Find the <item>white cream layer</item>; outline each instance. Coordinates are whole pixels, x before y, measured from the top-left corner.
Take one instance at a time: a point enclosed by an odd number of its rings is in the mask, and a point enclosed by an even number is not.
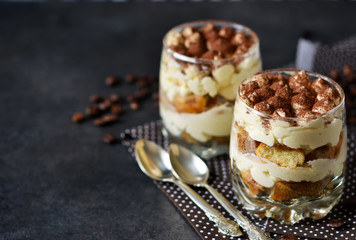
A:
[[[308,152],[318,147],[329,144],[334,146],[338,143],[339,138],[334,136],[339,136],[342,129],[343,123],[341,119],[342,115],[342,111],[336,112],[338,118],[334,118],[330,123],[326,123],[326,120],[320,117],[310,121],[299,122],[297,126],[291,126],[288,122],[279,120],[269,120],[269,125],[266,129],[260,116],[251,112],[240,99],[235,105],[235,109],[234,116],[239,126],[244,127],[249,134],[251,138],[257,141],[262,142],[272,147],[276,142],[292,148],[300,148]]]
[[[255,49],[253,51],[257,53],[248,57],[247,57],[235,67],[233,64],[226,64],[221,66],[217,66],[212,70],[206,66],[200,65],[201,69],[192,64],[181,64],[174,59],[171,55],[165,52],[162,53],[162,57],[160,71],[160,87],[165,91],[167,96],[170,101],[174,100],[175,96],[185,96],[191,93],[202,96],[208,94],[212,97],[220,95],[229,100],[235,100],[238,86],[242,81],[258,72],[262,70],[262,64],[260,58],[259,51]],[[221,61],[216,60],[217,64],[221,64]],[[252,48],[257,48],[256,45]]]
[[[251,175],[256,182],[261,185],[268,188],[273,187],[276,182],[281,180],[297,182],[306,181],[315,182],[321,180],[327,176],[337,176],[342,173],[346,159],[346,147],[347,137],[346,129],[343,130],[343,142],[338,155],[335,159],[318,159],[308,162],[308,167],[297,167],[296,169],[292,169],[281,167],[276,164],[265,159],[262,159],[253,154],[244,154],[238,151],[237,130],[233,127],[230,144],[230,156],[235,166],[241,171],[249,170],[251,171]],[[333,137],[339,139],[337,135]]]
[[[180,136],[184,130],[195,139],[201,142],[205,142],[209,140],[214,136],[221,137],[228,136],[230,135],[232,120],[233,111],[233,107],[226,103],[219,106],[198,114],[180,113],[166,107],[161,104],[160,110],[160,114],[162,118],[164,124],[171,134],[175,136]]]

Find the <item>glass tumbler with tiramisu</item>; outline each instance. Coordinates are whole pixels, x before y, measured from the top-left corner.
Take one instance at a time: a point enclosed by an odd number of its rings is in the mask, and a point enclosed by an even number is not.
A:
[[[212,20],[214,21],[198,21],[179,25],[168,32],[164,38],[160,70],[160,114],[163,124],[163,133],[169,137],[170,141],[182,144],[189,148],[202,157],[208,158],[228,152],[233,111],[233,107],[236,96],[238,86],[243,80],[261,70],[261,62],[258,38],[254,32],[245,26],[229,22]]]
[[[320,219],[326,215],[339,200],[342,194],[345,170],[347,133],[345,120],[344,94],[341,87],[333,80],[317,73],[307,71],[291,69],[278,69],[261,72],[246,80],[240,85],[235,105],[230,146],[230,152],[233,187],[237,196],[246,208],[258,216],[274,218],[284,223],[293,224],[305,218]]]

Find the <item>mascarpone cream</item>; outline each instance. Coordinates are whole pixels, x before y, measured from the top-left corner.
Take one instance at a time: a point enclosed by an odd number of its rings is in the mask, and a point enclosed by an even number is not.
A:
[[[343,134],[344,139],[338,155],[335,159],[317,159],[306,163],[308,166],[299,167],[292,169],[281,167],[276,164],[265,159],[261,159],[253,154],[243,154],[238,151],[238,145],[236,129],[233,129],[231,137],[231,146],[237,146],[230,148],[230,154],[233,164],[241,171],[250,170],[251,175],[256,182],[261,185],[268,188],[273,187],[276,182],[281,180],[297,182],[306,181],[315,182],[321,180],[327,176],[337,176],[342,173],[346,159],[346,135],[347,137],[346,129],[343,129],[344,133]]]
[[[339,136],[343,126],[342,117],[342,109],[334,114],[340,118],[335,118],[330,122],[320,117],[307,121],[300,121],[297,126],[293,126],[288,122],[276,119],[268,119],[268,127],[260,116],[251,112],[243,102],[240,100],[235,103],[235,120],[237,121],[238,125],[245,128],[251,138],[257,141],[262,142],[272,147],[275,143],[279,143],[295,149],[300,148],[307,152],[324,145],[329,144],[334,147],[337,144],[339,139],[334,136]]]
[[[226,103],[221,105],[204,112],[196,114],[183,113],[179,113],[164,106],[160,106],[160,113],[164,124],[171,134],[175,136],[180,136],[184,130],[195,139],[201,142],[205,142],[209,140],[214,136],[229,136],[230,134],[232,120],[233,108],[230,104]]]

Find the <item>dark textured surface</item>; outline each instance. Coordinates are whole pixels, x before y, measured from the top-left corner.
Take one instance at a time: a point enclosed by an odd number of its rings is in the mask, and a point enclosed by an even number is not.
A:
[[[174,25],[196,19],[223,19],[235,21],[250,26],[260,37],[264,68],[278,67],[293,61],[298,36],[301,30],[309,29],[327,44],[355,34],[356,24],[356,3],[330,2],[299,2],[185,3],[145,3],[135,2],[117,4],[103,3],[87,3],[23,4],[0,3],[0,239],[195,239],[199,237],[166,198],[139,169],[124,147],[119,144],[112,146],[102,143],[100,139],[107,132],[117,134],[126,128],[159,118],[157,109],[153,107],[153,101],[146,102],[140,111],[133,113],[127,110],[118,124],[103,128],[95,127],[90,120],[78,126],[70,121],[74,111],[83,111],[91,94],[124,93],[132,88],[124,83],[111,90],[104,85],[105,76],[113,73],[123,76],[129,72],[158,74],[162,35]]]

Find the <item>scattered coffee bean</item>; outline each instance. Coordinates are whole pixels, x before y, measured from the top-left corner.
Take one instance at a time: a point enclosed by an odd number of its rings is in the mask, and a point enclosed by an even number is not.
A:
[[[356,95],[356,84],[354,83],[355,84],[350,84],[349,89],[350,92],[353,97],[355,97]]]
[[[102,97],[101,97],[98,95],[93,95],[91,96],[90,97],[90,102],[94,103],[98,103],[102,101]]]
[[[125,78],[126,82],[131,83],[135,82],[136,80],[136,78],[134,74],[127,74]]]
[[[96,117],[93,122],[97,126],[102,126],[110,124],[118,121],[118,116],[122,114],[123,108],[122,104],[128,104],[131,109],[135,111],[141,108],[140,101],[146,98],[151,95],[154,100],[154,106],[157,107],[159,106],[158,98],[159,100],[158,87],[158,77],[153,75],[143,74],[139,76],[132,74],[127,74],[125,77],[126,82],[131,83],[136,82],[138,87],[135,93],[126,93],[125,97],[128,103],[122,102],[121,103],[123,95],[116,94],[112,94],[107,97],[103,97],[96,94],[91,95],[89,99],[92,104],[86,107],[85,111],[86,115],[92,117]],[[106,86],[113,86],[119,83],[119,78],[113,75],[109,75],[105,80]],[[77,113],[73,115],[72,120],[74,122],[81,122],[85,120],[85,116],[81,113]],[[106,113],[106,116],[101,114]],[[152,94],[152,90],[154,93]],[[100,117],[98,116],[103,115]]]
[[[117,115],[113,114],[106,114],[108,115],[104,115],[102,118],[102,120],[106,123],[112,123],[118,121],[118,119]]]
[[[132,102],[137,100],[134,95],[135,94],[128,93],[125,95],[126,97],[127,102]]]
[[[113,114],[120,115],[122,113],[122,109],[120,105],[116,104],[112,104],[111,107],[111,111]]]
[[[135,101],[136,100],[141,100],[147,97],[148,96],[150,91],[148,90],[150,89],[144,88],[140,90],[134,94]]]
[[[330,72],[330,76],[333,80],[338,81],[339,79],[339,71],[338,73],[337,69],[331,69]]]
[[[139,105],[138,102],[134,101],[130,103],[130,108],[135,111],[139,109]]]
[[[348,117],[348,123],[351,124],[356,124],[356,117],[354,116],[350,116],[352,117]]]
[[[72,117],[72,121],[76,123],[80,123],[84,121],[84,115],[80,112],[75,113]]]
[[[345,224],[343,220],[341,219],[333,219],[329,221],[328,226],[334,228],[338,228],[344,225]]]
[[[117,140],[115,136],[111,134],[105,134],[102,138],[102,139],[105,143],[112,144],[116,142]]]
[[[103,126],[107,123],[101,118],[98,118],[94,120],[94,124],[97,126]]]
[[[105,98],[99,105],[99,109],[103,111],[105,111],[109,109],[111,105],[112,104],[110,99]]]
[[[345,76],[347,81],[353,81],[355,76],[354,73],[354,72],[351,66],[349,65],[345,65],[343,68],[343,72]]]
[[[147,79],[139,79],[137,82],[137,86],[141,88],[144,88],[148,86],[148,82]]]
[[[282,234],[281,240],[298,240],[298,237],[294,235],[290,234],[284,234],[283,236]]]
[[[113,94],[110,96],[110,100],[115,103],[117,103],[121,100],[121,96],[117,94]]]
[[[95,117],[98,116],[99,112],[99,109],[97,105],[89,105],[86,109],[86,114],[91,117]]]
[[[111,75],[107,77],[105,82],[107,86],[111,86],[109,87],[116,85],[118,82],[118,78],[116,76],[112,75]]]
[[[154,92],[152,95],[152,97],[154,100],[158,100],[159,98],[159,93],[158,92]]]

